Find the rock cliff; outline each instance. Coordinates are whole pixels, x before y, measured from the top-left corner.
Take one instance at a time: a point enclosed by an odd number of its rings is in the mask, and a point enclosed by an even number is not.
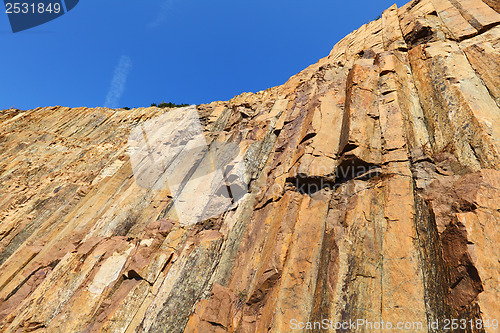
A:
[[[192,224],[182,223],[172,201],[176,198],[169,187],[140,186],[130,155],[130,134],[135,128],[166,114],[182,115],[185,109],[142,108],[123,110],[53,107],[26,111],[4,110],[0,115],[0,332],[289,332],[293,331],[354,332],[394,331],[379,324],[413,323],[408,332],[445,332],[446,320],[460,320],[452,332],[499,332],[500,300],[500,8],[497,0],[415,0],[400,8],[394,6],[338,43],[327,56],[278,87],[196,107],[209,152],[217,154],[216,144],[237,143],[245,164],[248,193],[222,213]],[[213,194],[211,184],[200,183],[194,195]],[[334,324],[360,320],[374,324],[334,328]],[[194,169],[212,154],[195,155]],[[328,327],[308,326],[326,319],[333,323]]]

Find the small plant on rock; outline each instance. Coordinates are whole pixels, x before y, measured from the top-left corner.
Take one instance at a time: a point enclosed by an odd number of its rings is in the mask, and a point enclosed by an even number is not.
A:
[[[236,302],[236,306],[237,310],[241,310],[246,301],[247,296],[248,294],[246,290],[238,290],[236,293],[237,298]]]

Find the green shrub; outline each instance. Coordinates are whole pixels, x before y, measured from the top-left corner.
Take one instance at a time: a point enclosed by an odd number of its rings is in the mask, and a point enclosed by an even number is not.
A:
[[[169,103],[162,101],[164,102],[158,103],[160,104],[153,103],[152,102],[151,107],[170,108],[176,108],[189,106],[189,104],[178,104],[171,102],[167,102]]]
[[[189,105],[187,104],[176,104],[171,102],[165,103],[167,102],[163,102],[159,104],[158,107],[163,108],[169,108],[184,107]]]

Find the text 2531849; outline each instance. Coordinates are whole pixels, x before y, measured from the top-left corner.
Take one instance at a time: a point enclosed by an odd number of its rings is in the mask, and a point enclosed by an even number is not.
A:
[[[5,3],[6,9],[6,14],[30,14],[28,13],[35,14],[52,13],[59,14],[62,10],[60,3],[26,3],[10,2]]]

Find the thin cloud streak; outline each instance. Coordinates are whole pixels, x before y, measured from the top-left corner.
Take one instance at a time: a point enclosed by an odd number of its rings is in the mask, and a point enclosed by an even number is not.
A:
[[[160,9],[156,17],[148,23],[147,27],[150,28],[155,28],[161,25],[166,19],[168,15],[169,11],[173,4],[173,0],[167,0],[162,3],[162,4]]]
[[[104,106],[110,108],[117,108],[120,99],[124,93],[127,80],[129,74],[132,67],[132,63],[131,58],[125,55],[122,55],[119,60],[114,72],[113,78],[111,82],[110,88],[108,92]]]

